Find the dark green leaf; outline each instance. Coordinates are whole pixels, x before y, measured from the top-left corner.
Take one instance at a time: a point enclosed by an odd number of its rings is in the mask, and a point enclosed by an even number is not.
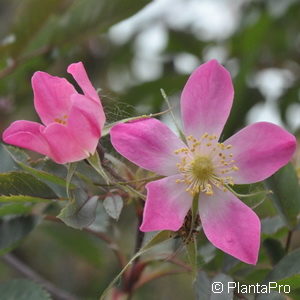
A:
[[[291,230],[296,226],[297,222],[297,217],[300,211],[300,188],[295,170],[293,166],[289,163],[272,176],[266,180],[267,186],[274,192],[270,196],[279,213]]]
[[[17,148],[9,146],[6,146],[5,149],[7,150],[11,157],[20,168],[29,173],[33,175],[39,179],[44,181],[47,184],[51,183],[57,185],[59,185],[65,188],[67,183],[66,180],[56,175],[50,173],[43,170],[40,170],[27,165],[26,163],[28,159],[28,156],[21,150]],[[75,188],[76,186],[71,183],[69,188]],[[56,167],[58,166],[57,164]]]
[[[277,240],[272,238],[268,238],[263,241],[263,246],[264,246],[269,257],[271,261],[272,265],[274,265],[284,256],[285,252],[284,248],[283,248],[281,243]]]
[[[195,236],[192,236],[192,240],[187,243],[186,247],[188,259],[190,264],[192,268],[194,277],[196,277],[198,266],[198,256],[197,245],[197,241]]]
[[[4,253],[15,247],[18,242],[31,232],[38,222],[40,220],[36,217],[32,216],[22,216],[18,217],[10,218],[0,220],[0,253]]]
[[[299,249],[290,253],[281,259],[279,262],[268,275],[265,281],[268,282],[276,282],[279,284],[289,284],[292,290],[300,287],[300,251]]]
[[[4,173],[0,174],[0,195],[4,196],[19,195],[23,195],[36,197],[40,198],[53,199],[57,198],[56,194],[45,184],[37,179],[33,176],[29,174],[20,172],[11,172],[9,173]]]
[[[103,204],[104,207],[109,216],[116,220],[118,220],[122,210],[123,206],[123,200],[121,196],[116,194],[111,194],[104,199]]]
[[[31,196],[21,195],[11,195],[9,196],[0,196],[0,203],[3,202],[15,202],[19,203],[30,202],[34,203],[45,202],[50,202],[51,200],[52,199],[48,199]]]
[[[34,282],[26,279],[15,279],[10,281],[4,282],[0,284],[0,295],[1,299],[10,300],[50,300],[51,298],[50,296],[41,286]]]
[[[65,224],[69,226],[77,229],[81,229],[88,226],[92,224],[95,219],[96,215],[96,210],[98,202],[98,196],[94,196],[88,199],[84,196],[79,196],[77,195],[75,199],[73,199],[68,203],[66,207],[63,208],[58,216]]]
[[[7,204],[2,204],[0,207],[0,217],[2,217],[6,215],[16,215],[25,214],[31,211],[32,207],[33,206],[28,203],[11,203]]]
[[[285,226],[285,224],[281,217],[278,215],[276,216],[265,218],[261,221],[262,229],[262,233],[267,235],[271,235],[274,234],[279,230]]]
[[[9,171],[13,170],[14,166],[14,163],[10,156],[5,149],[2,143],[0,143],[0,162],[1,160],[0,167],[0,173],[8,172]]]
[[[88,227],[94,231],[101,232],[106,232],[107,228],[109,224],[109,217],[106,212],[103,206],[103,203],[100,201],[97,206],[96,213],[96,217],[92,224],[88,226]]]

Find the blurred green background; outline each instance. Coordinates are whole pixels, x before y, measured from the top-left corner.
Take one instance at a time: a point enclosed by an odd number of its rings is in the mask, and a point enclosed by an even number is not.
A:
[[[0,133],[13,121],[19,119],[38,120],[34,110],[30,78],[35,71],[42,70],[54,75],[65,77],[74,83],[66,71],[68,64],[82,60],[94,86],[99,89],[109,122],[140,114],[159,112],[167,107],[160,93],[160,87],[166,91],[177,115],[180,94],[188,75],[201,63],[213,58],[217,59],[232,73],[235,90],[235,101],[230,117],[223,134],[224,139],[246,124],[262,120],[280,124],[296,135],[300,125],[300,1],[294,0],[159,0],[155,1],[137,0],[126,1],[122,0],[0,0]],[[115,258],[105,244],[91,236],[59,224],[55,224],[45,221],[18,247],[15,253],[46,278],[83,299],[96,299],[118,270]],[[160,279],[142,288],[134,299],[192,299],[191,277],[187,275],[176,275]],[[122,213],[119,223],[109,225],[126,251],[127,256],[131,256],[134,246],[134,213],[132,207],[128,206]],[[16,277],[17,273],[0,261],[0,281]],[[297,238],[292,247],[300,247]],[[169,116],[163,116],[164,121],[170,123]],[[107,139],[104,144],[109,147]],[[272,216],[275,211],[269,211]]]

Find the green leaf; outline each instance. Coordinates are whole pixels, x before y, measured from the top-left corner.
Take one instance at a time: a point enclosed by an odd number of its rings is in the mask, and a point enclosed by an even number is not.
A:
[[[193,271],[194,278],[196,277],[198,266],[198,257],[197,242],[196,238],[193,234],[192,239],[192,240],[187,243],[186,246],[188,259]]]
[[[282,246],[281,242],[275,239],[271,238],[268,238],[263,241],[263,245],[265,248],[267,253],[270,258],[272,266],[273,265],[274,265],[284,256],[285,252],[284,248]]]
[[[0,195],[4,196],[19,195],[23,195],[36,197],[49,199],[53,199],[57,198],[56,194],[45,184],[37,179],[33,176],[29,174],[21,172],[11,172],[9,173],[4,173],[0,174]]]
[[[68,198],[70,198],[70,193],[69,191],[72,178],[75,173],[77,167],[77,163],[71,163],[69,164],[68,165],[68,169],[66,181],[66,190]]]
[[[7,204],[2,204],[0,207],[0,217],[2,217],[8,215],[16,215],[25,214],[31,211],[32,207],[33,206],[28,203],[11,203]]]
[[[81,229],[88,226],[92,224],[95,219],[96,215],[96,210],[98,202],[98,196],[94,196],[90,198],[86,199],[85,195],[78,195],[73,199],[63,208],[58,216],[65,224],[69,226],[77,229]]]
[[[5,146],[5,150],[7,150],[11,157],[20,168],[33,175],[47,184],[52,183],[56,185],[59,185],[65,188],[67,184],[66,180],[58,176],[45,171],[36,169],[29,166],[24,162],[26,162],[28,158],[25,153],[21,150],[17,148],[9,146]],[[71,183],[69,188],[76,188],[76,186]]]
[[[8,196],[0,196],[0,203],[3,202],[15,202],[19,203],[30,202],[34,203],[45,202],[51,202],[51,199],[48,199],[31,196],[21,195],[12,195]]]
[[[10,171],[14,168],[14,163],[12,159],[5,149],[4,145],[1,142],[0,145],[0,162],[1,160],[0,167],[0,173],[2,173]]]
[[[146,242],[142,248],[131,258],[127,264],[121,271],[112,281],[108,286],[103,292],[99,300],[104,300],[107,293],[122,275],[134,261],[137,258],[146,252],[151,248],[159,244],[172,238],[174,233],[170,231],[161,231],[154,235],[150,240]]]
[[[108,176],[105,172],[103,168],[98,154],[97,151],[92,155],[87,158],[87,159],[90,164],[106,182],[107,183],[111,182]]]
[[[22,216],[6,219],[0,219],[0,253],[2,254],[10,250],[15,247],[18,242],[31,232],[38,222],[39,218],[32,216]]]
[[[105,210],[101,201],[99,201],[96,210],[96,217],[94,221],[87,227],[94,231],[99,232],[106,232],[107,228],[109,224],[109,217]]]
[[[216,255],[216,248],[210,243],[208,243],[200,247],[199,248],[198,253],[201,259],[204,263],[207,263],[211,261]]]
[[[264,218],[261,222],[262,228],[262,233],[267,235],[271,235],[276,233],[278,231],[285,226],[285,223],[279,215],[276,215],[276,216]]]
[[[195,284],[197,299],[202,300],[229,300],[233,299],[233,289],[228,289],[228,282],[233,282],[233,279],[229,276],[225,274],[221,273],[217,274],[214,278],[210,279],[205,272],[201,271],[198,274],[197,279]]]
[[[291,289],[292,290],[296,289],[300,287],[300,249],[298,249],[288,254],[279,261],[279,262],[268,275],[265,281],[268,282],[276,282],[279,284],[286,284],[290,285]]]
[[[285,222],[290,229],[292,229],[296,226],[297,222],[297,217],[300,211],[300,188],[295,170],[293,166],[289,163],[272,176],[266,180],[267,186],[274,192],[270,196],[275,206]]]
[[[106,211],[109,216],[116,220],[118,220],[120,215],[123,208],[123,200],[121,196],[116,194],[111,194],[104,199],[103,204],[104,207]]]
[[[12,300],[51,300],[51,298],[49,294],[41,286],[34,282],[26,279],[14,279],[0,284],[0,291],[1,299]]]

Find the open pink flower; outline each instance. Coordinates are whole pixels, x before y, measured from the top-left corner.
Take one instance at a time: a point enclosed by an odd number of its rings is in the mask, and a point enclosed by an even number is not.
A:
[[[253,264],[257,262],[260,240],[260,220],[253,211],[228,190],[229,185],[238,184],[248,184],[263,180],[271,175],[289,161],[295,149],[295,137],[274,124],[263,122],[253,124],[241,130],[223,143],[217,142],[220,136],[231,109],[234,92],[229,72],[215,60],[211,60],[195,70],[188,80],[183,90],[181,98],[181,107],[186,143],[179,139],[168,127],[158,120],[151,118],[114,126],[111,131],[111,141],[116,150],[128,159],[141,167],[168,177],[147,184],[147,197],[144,211],[143,222],[140,229],[145,232],[159,230],[171,230],[176,231],[182,226],[184,219],[192,204],[193,198],[199,195],[199,213],[204,232],[213,245],[227,253],[247,263]]]
[[[62,164],[82,160],[95,152],[105,120],[104,112],[98,95],[91,83],[81,62],[70,64],[67,70],[74,77],[84,94],[78,93],[73,86],[64,78],[49,75],[48,73],[37,71],[32,78],[32,84],[34,95],[34,106],[40,118],[44,125],[34,122],[22,120],[13,122],[3,133],[3,139],[6,143],[25,148],[42,154],[51,158],[56,162]]]

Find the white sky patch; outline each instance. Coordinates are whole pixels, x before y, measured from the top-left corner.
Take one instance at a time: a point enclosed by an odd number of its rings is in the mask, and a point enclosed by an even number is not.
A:
[[[289,106],[287,110],[287,118],[288,124],[291,128],[294,132],[295,131],[298,129],[300,129],[300,105],[299,103],[295,103],[290,105]]]
[[[136,84],[141,82],[154,80],[160,77],[162,73],[162,66],[165,59],[161,54],[167,45],[168,39],[168,27],[194,34],[200,41],[215,41],[217,45],[209,46],[199,55],[206,61],[213,58],[217,59],[229,69],[233,78],[239,72],[239,62],[233,58],[229,59],[226,47],[221,43],[237,31],[240,22],[242,7],[253,0],[157,0],[152,2],[134,16],[113,26],[109,31],[109,37],[115,44],[124,44],[137,33],[135,44],[135,57],[132,63],[132,73],[131,80]],[[259,88],[266,100],[266,104],[256,104],[248,114],[247,121],[251,123],[257,121],[269,121],[277,124],[281,124],[277,103],[278,98],[283,94],[285,89],[291,86],[294,80],[293,74],[285,69],[270,68],[258,72],[249,83]],[[175,56],[174,62],[176,71],[182,74],[190,74],[200,63],[199,58],[191,54],[183,52]],[[268,10],[275,16],[279,16],[284,13],[291,3],[298,0],[277,1],[267,0]],[[129,86],[129,74],[113,74],[111,80],[114,90],[122,90]],[[299,120],[299,106],[293,106],[288,112],[288,119]],[[247,16],[251,24],[259,16],[254,13],[253,17]],[[297,127],[299,121],[290,121],[292,129]],[[113,83],[115,77],[118,83]],[[120,81],[124,80],[124,84]]]
[[[124,68],[119,68],[117,69],[110,69],[107,77],[108,81],[108,83],[111,89],[116,92],[122,92],[128,88],[128,86],[132,86],[133,84],[133,80],[131,79],[131,75],[128,69]]]
[[[254,84],[258,87],[261,92],[267,99],[274,100],[278,99],[283,93],[285,89],[292,85],[294,78],[293,74],[289,71],[284,69],[270,68],[261,71],[255,75]]]
[[[189,74],[193,71],[200,65],[200,61],[198,57],[192,54],[185,52],[181,53],[180,53],[177,55],[175,57],[174,63],[176,71],[181,74]]]
[[[205,61],[207,61],[213,59],[217,59],[220,63],[224,63],[226,60],[228,56],[228,52],[226,48],[220,45],[215,45],[217,46],[210,46],[205,48],[203,52],[203,57]]]
[[[136,83],[141,82],[151,81],[156,79],[160,77],[163,71],[161,62],[157,59],[156,60],[154,59],[142,57],[137,57],[133,60],[132,67],[132,71],[134,76],[136,80]]]
[[[168,33],[164,25],[160,23],[157,23],[153,25],[146,28],[146,29],[139,33],[135,41],[135,50],[137,54],[138,55],[143,56],[147,56],[147,57],[156,55],[163,51],[167,45],[168,39]]]
[[[111,40],[117,44],[125,43],[135,33],[150,25],[152,25],[158,21],[163,21],[172,28],[180,30],[185,30],[189,29],[200,39],[210,40],[217,39],[225,39],[232,35],[236,29],[239,22],[239,12],[242,5],[248,0],[233,1],[235,0],[217,0],[213,1],[209,0],[157,0],[152,2],[134,16],[111,27],[109,31],[109,36]]]
[[[248,113],[246,118],[246,122],[247,124],[251,124],[256,122],[260,122],[264,121],[273,123],[278,125],[283,126],[280,116],[280,114],[277,106],[276,103],[268,101],[269,102],[263,103],[259,103],[252,107]]]

